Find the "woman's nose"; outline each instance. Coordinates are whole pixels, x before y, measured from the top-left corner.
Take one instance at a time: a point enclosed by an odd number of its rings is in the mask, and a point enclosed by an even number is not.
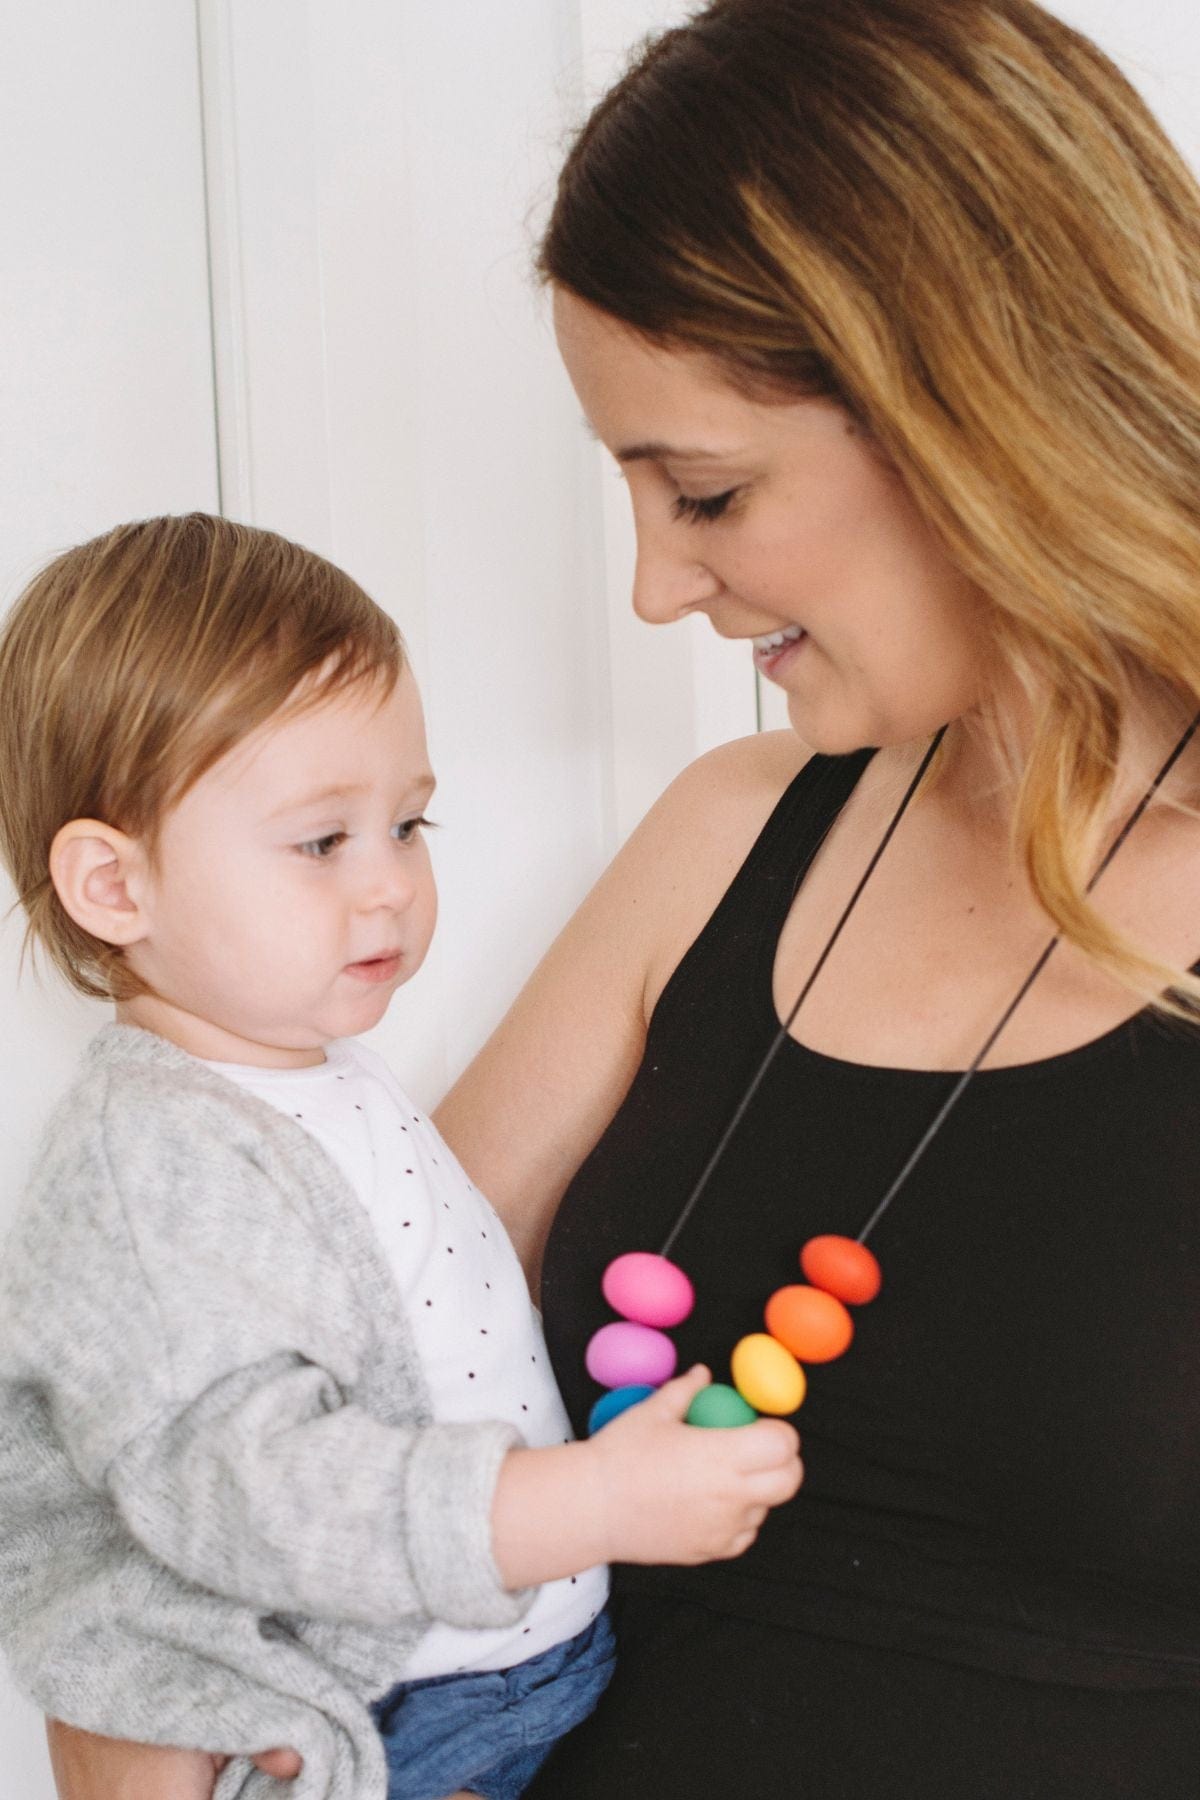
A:
[[[721,592],[721,583],[709,568],[692,554],[690,546],[679,543],[676,533],[669,528],[658,531],[638,528],[637,551],[632,594],[635,613],[648,624],[670,623],[714,599]]]

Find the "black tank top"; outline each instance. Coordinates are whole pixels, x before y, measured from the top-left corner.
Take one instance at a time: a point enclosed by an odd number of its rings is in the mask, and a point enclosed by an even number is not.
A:
[[[1079,1688],[1200,1688],[1200,1039],[1146,1011],[1078,1050],[978,1075],[871,1240],[885,1272],[882,1296],[856,1313],[856,1340],[841,1361],[811,1369],[801,1428],[807,1480],[795,1501],[771,1514],[754,1548],[737,1563],[619,1572],[627,1591],[662,1591],[738,1617]],[[727,893],[669,981],[651,1020],[643,1062],[621,1107],[566,1193],[549,1241],[542,1294],[553,1365],[578,1432],[599,1391],[582,1369],[586,1339],[612,1316],[599,1293],[605,1264],[622,1251],[659,1248],[777,1026],[771,978],[779,933],[808,865],[871,755],[812,759],[786,791]],[[798,1247],[815,1232],[857,1233],[954,1081],[953,1074],[862,1066],[787,1041],[673,1252],[697,1285],[695,1314],[675,1334],[682,1368],[699,1359],[728,1381],[730,1349],[744,1333],[763,1329],[763,1305],[775,1288],[799,1279]]]

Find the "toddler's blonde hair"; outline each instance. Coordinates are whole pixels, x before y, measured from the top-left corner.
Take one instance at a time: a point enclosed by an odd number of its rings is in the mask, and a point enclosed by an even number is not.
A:
[[[320,556],[274,533],[200,513],[127,523],[58,557],[24,589],[0,631],[0,850],[28,919],[26,943],[40,946],[73,986],[86,995],[122,999],[142,990],[119,950],[93,937],[68,916],[49,877],[49,854],[56,832],[74,818],[94,818],[154,846],[162,819],[188,788],[244,737],[286,706],[306,706],[360,682],[377,681],[389,693],[405,664],[404,642],[396,625],[346,574]]]

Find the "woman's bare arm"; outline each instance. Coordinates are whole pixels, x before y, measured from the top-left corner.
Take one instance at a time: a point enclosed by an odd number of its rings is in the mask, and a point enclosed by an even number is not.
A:
[[[214,1757],[204,1753],[125,1743],[98,1736],[50,1719],[46,1724],[51,1764],[60,1800],[166,1800],[211,1800],[217,1772]]]
[[[680,776],[639,826],[545,956],[493,1035],[448,1094],[436,1113],[437,1123],[457,1155],[501,1214],[529,1273],[535,1279],[546,1234],[564,1189],[615,1112],[640,1064],[649,1016],[670,974],[713,910],[776,802],[808,754],[791,732],[776,732],[726,745],[702,758]]]
[[[211,1800],[217,1774],[226,1759],[203,1752],[128,1743],[87,1732],[54,1720],[46,1721],[51,1765],[60,1800]],[[253,1759],[267,1772],[286,1779],[300,1772],[300,1758],[291,1750],[275,1750]]]

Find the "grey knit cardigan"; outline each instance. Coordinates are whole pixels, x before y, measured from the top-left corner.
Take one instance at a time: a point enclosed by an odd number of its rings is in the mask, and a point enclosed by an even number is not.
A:
[[[490,1551],[490,1508],[500,1462],[520,1436],[506,1424],[436,1425],[400,1297],[363,1210],[325,1153],[300,1126],[159,1038],[131,1027],[109,1026],[91,1044],[76,1084],[55,1112],[0,1265],[0,1638],[18,1683],[48,1713],[109,1736],[245,1753],[285,1743],[302,1751],[306,1771],[296,1783],[275,1783],[239,1756],[219,1779],[219,1800],[385,1800],[383,1755],[366,1704],[397,1681],[431,1618],[469,1627],[507,1625],[522,1616],[532,1596],[504,1591]]]

